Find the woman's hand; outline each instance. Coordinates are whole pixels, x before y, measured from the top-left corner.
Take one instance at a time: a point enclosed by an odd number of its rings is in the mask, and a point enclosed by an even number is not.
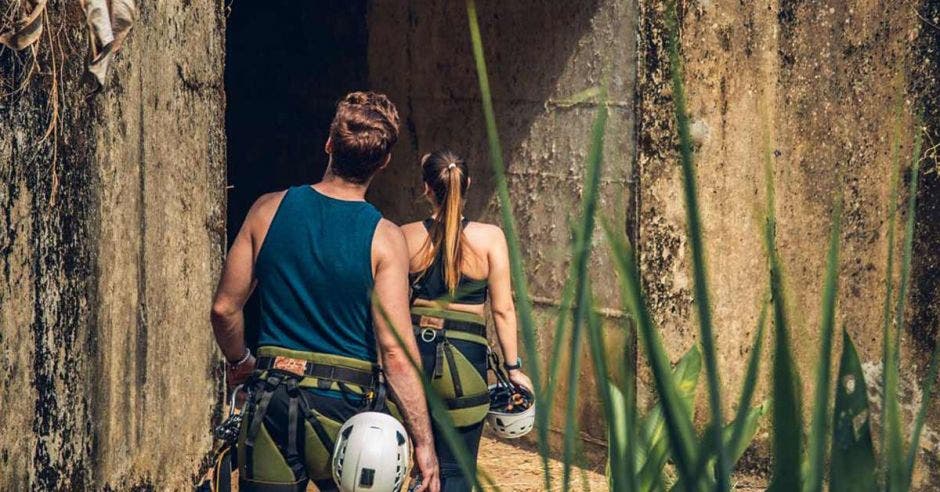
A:
[[[533,385],[529,377],[522,372],[521,369],[513,369],[508,372],[508,375],[511,382],[526,389],[533,395],[535,394]]]

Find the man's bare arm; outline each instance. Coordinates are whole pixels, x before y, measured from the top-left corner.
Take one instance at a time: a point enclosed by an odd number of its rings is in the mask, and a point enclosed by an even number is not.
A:
[[[246,351],[244,335],[244,324],[243,307],[253,287],[253,253],[248,220],[247,219],[235,240],[227,256],[213,302],[211,314],[211,320],[216,340],[227,361],[237,361],[242,358]]]
[[[264,195],[257,200],[249,212],[227,256],[213,302],[211,313],[211,320],[216,341],[228,362],[240,361],[247,352],[244,333],[243,307],[254,287],[254,261],[274,214],[284,195],[283,191]],[[230,369],[228,375],[229,384],[238,384],[250,374],[254,366],[253,360],[246,360],[245,363]]]
[[[376,339],[381,353],[381,362],[393,395],[400,409],[415,446],[416,459],[424,480],[424,487],[436,492],[438,486],[437,476],[438,470],[426,400],[420,374],[411,363],[409,356],[420,365],[420,356],[412,330],[409,307],[408,274],[409,259],[405,239],[398,227],[383,219],[377,228],[373,245],[373,257],[375,262],[374,303],[373,311],[375,322]]]

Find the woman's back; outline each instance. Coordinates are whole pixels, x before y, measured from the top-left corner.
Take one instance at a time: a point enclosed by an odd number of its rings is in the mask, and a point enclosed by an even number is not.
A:
[[[485,301],[490,287],[491,260],[494,256],[494,246],[506,243],[502,231],[497,226],[478,222],[465,221],[462,230],[462,251],[460,269],[460,282],[453,295],[449,295],[443,277],[443,256],[440,251],[429,251],[429,220],[405,224],[402,229],[406,239],[411,260],[409,268],[413,282],[416,282],[415,305],[434,305],[442,299],[457,299],[445,305],[449,308],[483,315]]]

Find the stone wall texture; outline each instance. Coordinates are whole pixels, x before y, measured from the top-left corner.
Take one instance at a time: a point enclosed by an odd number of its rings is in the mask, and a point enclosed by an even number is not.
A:
[[[188,489],[205,466],[222,389],[216,353],[206,315],[225,249],[225,5],[221,2],[139,2],[140,18],[114,63],[109,87],[94,96],[83,82],[86,30],[79,2],[49,1],[48,32],[34,52],[0,54],[0,488]],[[892,141],[897,127],[904,189],[909,178],[915,112],[923,106],[924,150],[915,234],[909,325],[903,337],[903,404],[908,420],[915,405],[940,314],[940,185],[935,146],[940,139],[940,2],[933,0],[770,1],[691,0],[679,2],[682,56],[693,128],[721,376],[728,413],[733,412],[767,279],[760,234],[764,200],[764,156],[770,151],[776,184],[778,235],[792,317],[795,357],[807,399],[818,350],[819,311],[827,234],[833,197],[845,198],[838,323],[852,334],[871,380],[879,377]],[[511,1],[480,0],[478,10],[512,196],[539,328],[539,352],[547,357],[570,257],[571,225],[578,213],[591,126],[600,102],[584,92],[607,83],[610,117],[605,141],[600,215],[626,230],[638,248],[647,294],[673,360],[698,341],[672,109],[663,0]],[[374,0],[366,6],[368,87],[388,93],[399,106],[405,127],[391,167],[378,179],[370,198],[399,223],[425,217],[417,160],[428,151],[448,146],[468,159],[473,175],[467,216],[496,223],[499,219],[463,2]],[[590,264],[613,360],[623,361],[617,348],[627,336],[607,247],[597,233]],[[576,417],[588,450],[603,451],[604,426],[594,390],[593,371],[586,359],[581,369],[579,416],[566,416],[554,401],[553,430]],[[917,485],[926,490],[938,483],[940,404],[930,409]],[[747,459],[757,473],[767,465],[766,428]],[[638,385],[644,405],[652,402],[651,382],[641,354]],[[757,397],[767,396],[767,365]],[[706,405],[701,397],[697,405],[700,424]]]
[[[208,431],[216,414],[220,387],[216,353],[206,315],[224,247],[224,154],[222,69],[224,61],[224,18],[220,2],[139,2],[140,16],[124,47],[115,59],[108,88],[94,96],[83,82],[86,36],[84,16],[78,2],[49,2],[47,30],[36,50],[36,69],[31,72],[32,52],[0,54],[0,77],[4,93],[0,106],[0,241],[4,267],[0,273],[0,443],[0,489],[113,489],[150,488],[183,490],[190,488],[213,444]],[[48,136],[45,131],[55,110],[59,117]],[[24,91],[14,90],[28,78]]]

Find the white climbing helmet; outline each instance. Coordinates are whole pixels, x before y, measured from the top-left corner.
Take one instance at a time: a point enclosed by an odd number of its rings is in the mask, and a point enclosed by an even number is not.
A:
[[[499,437],[510,439],[522,437],[532,430],[535,420],[535,403],[533,395],[521,387],[514,388],[506,385],[497,383],[489,386],[491,406],[486,418],[488,422]]]
[[[348,419],[339,430],[333,453],[332,464],[333,479],[343,492],[399,492],[410,467],[411,445],[407,432],[400,422],[388,414],[376,412],[362,412]]]

